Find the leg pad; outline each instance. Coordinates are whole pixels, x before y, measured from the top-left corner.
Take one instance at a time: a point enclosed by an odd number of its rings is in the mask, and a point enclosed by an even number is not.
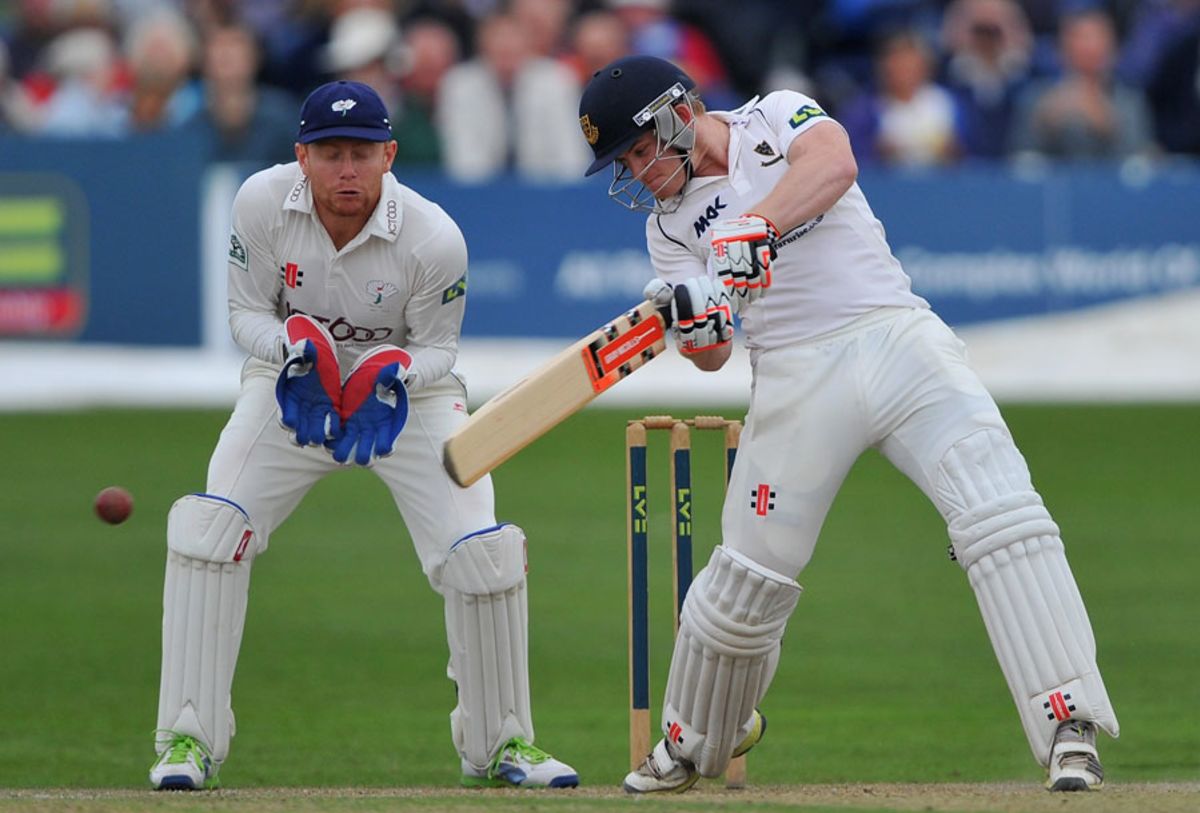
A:
[[[802,592],[798,583],[760,565],[743,555],[718,545],[706,567],[698,574],[686,597],[668,679],[662,728],[676,753],[695,764],[701,776],[717,776],[723,772],[743,731],[769,686],[778,662],[780,645],[786,624]]]
[[[478,770],[485,768],[502,745],[516,735],[534,741],[529,697],[525,536],[516,525],[506,524],[472,534],[454,543],[441,570],[441,581],[449,645],[451,650],[451,675],[458,687],[458,706],[451,715],[452,737],[463,761]]]
[[[1047,765],[1057,725],[1067,719],[1092,721],[1115,737],[1120,730],[1096,663],[1094,638],[1086,610],[1066,558],[1058,528],[1031,483],[1026,464],[1007,434],[992,429],[969,436],[950,450],[940,466],[939,507],[947,517],[953,549],[972,586],[997,657],[1016,704],[1034,756],[1043,766]]]
[[[251,562],[260,549],[257,536],[245,512],[234,503],[211,495],[189,495],[175,502],[168,516],[168,554],[164,584],[162,665],[156,746],[160,753],[172,739],[168,732],[191,735],[205,744],[218,764],[225,759],[235,727],[231,703],[231,686],[245,618]]]

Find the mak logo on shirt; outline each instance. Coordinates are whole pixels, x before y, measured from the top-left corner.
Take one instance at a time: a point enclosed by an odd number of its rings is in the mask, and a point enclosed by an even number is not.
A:
[[[723,204],[718,195],[712,204],[707,207],[705,211],[694,223],[695,235],[697,238],[701,237],[711,224],[720,218],[719,212],[727,208],[727,204]]]

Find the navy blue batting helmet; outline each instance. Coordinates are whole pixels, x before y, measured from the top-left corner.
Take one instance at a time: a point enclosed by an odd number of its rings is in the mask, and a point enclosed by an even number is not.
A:
[[[580,103],[580,123],[584,136],[594,153],[594,159],[585,174],[589,176],[603,169],[629,148],[636,139],[655,124],[655,113],[683,101],[686,93],[694,89],[695,83],[687,74],[669,61],[649,56],[631,56],[616,60],[595,73],[583,91]]]

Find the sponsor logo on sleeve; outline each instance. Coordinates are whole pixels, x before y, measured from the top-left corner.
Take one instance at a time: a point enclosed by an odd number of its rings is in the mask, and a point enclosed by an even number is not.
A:
[[[465,296],[467,291],[467,276],[465,273],[462,277],[449,287],[443,291],[442,300],[443,305]]]
[[[821,109],[813,105],[804,105],[795,112],[789,120],[790,127],[794,129],[798,128],[806,122],[812,119],[820,117],[825,117],[826,113]]]
[[[231,232],[230,238],[229,261],[243,270],[247,270],[248,266],[248,258],[246,249],[243,242],[235,232]]]

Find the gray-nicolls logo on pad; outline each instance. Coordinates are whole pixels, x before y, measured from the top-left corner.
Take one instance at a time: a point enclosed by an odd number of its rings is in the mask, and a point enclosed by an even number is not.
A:
[[[776,507],[774,501],[776,493],[768,484],[760,483],[755,490],[751,490],[751,500],[750,505],[759,516],[766,516],[769,510],[773,510]]]

